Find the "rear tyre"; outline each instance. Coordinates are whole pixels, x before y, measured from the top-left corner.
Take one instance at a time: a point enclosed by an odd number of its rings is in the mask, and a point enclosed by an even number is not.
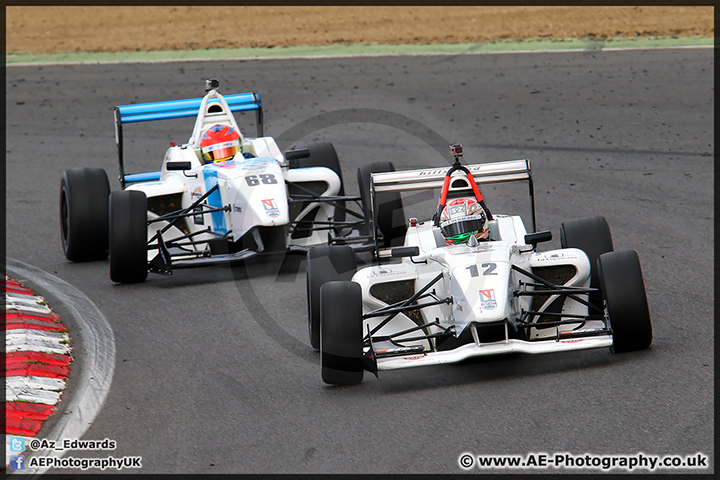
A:
[[[616,353],[640,350],[648,348],[652,342],[652,329],[645,289],[641,268],[637,253],[631,249],[617,252],[611,252],[600,255],[598,262],[599,274],[608,315],[613,334],[613,343],[611,350]]]
[[[112,192],[110,196],[110,238],[109,243],[110,265],[110,277],[114,282],[123,283],[136,283],[145,281],[148,273],[147,222],[147,212],[148,204],[146,194],[140,191],[127,190]]]
[[[599,216],[594,216],[570,220],[561,224],[560,237],[562,248],[577,248],[583,250],[589,258],[591,269],[591,288],[601,288],[598,272],[597,260],[601,254],[613,251],[613,245],[610,230],[606,218]],[[598,312],[603,310],[603,301],[601,293],[589,294],[589,301],[598,308]],[[590,311],[590,316],[597,312]]]
[[[340,189],[337,195],[341,197],[345,195],[342,171],[337,153],[332,143],[326,142],[317,142],[301,147],[307,148],[310,154],[308,157],[295,160],[292,168],[325,167],[334,171],[340,177]],[[342,208],[335,208],[333,220],[336,222],[341,222],[345,221],[346,213]],[[338,201],[339,205],[345,206],[345,201]]]
[[[108,255],[108,200],[110,193],[110,186],[106,172],[100,168],[72,168],[63,173],[60,186],[60,209],[59,213],[61,232],[61,238],[63,251],[67,259],[74,262],[80,262],[105,259]]]
[[[377,217],[375,223],[383,236],[383,242],[382,246],[386,248],[398,246],[403,246],[407,227],[401,198],[399,192],[384,192],[375,195]],[[370,183],[372,173],[393,172],[395,168],[391,162],[383,161],[362,165],[357,172],[359,189],[365,218],[370,221],[372,215]],[[361,230],[363,235],[372,235],[372,224]]]
[[[362,303],[361,288],[359,284],[349,281],[333,281],[324,284],[321,289],[320,296],[321,309],[320,342],[321,370],[322,378],[325,383],[339,385],[350,385],[360,383],[363,378],[363,360]]]
[[[323,284],[331,281],[342,280],[350,281],[357,270],[357,259],[351,247],[342,245],[323,245],[311,248],[308,252],[307,257],[306,283],[308,307],[308,326],[310,343],[313,349],[318,350],[320,346],[320,290]]]

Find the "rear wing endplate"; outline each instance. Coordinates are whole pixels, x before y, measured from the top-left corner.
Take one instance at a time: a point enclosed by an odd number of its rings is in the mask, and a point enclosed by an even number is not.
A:
[[[124,170],[123,142],[122,125],[126,124],[198,116],[202,107],[216,103],[221,105],[224,103],[231,112],[256,111],[257,137],[263,137],[263,116],[261,99],[259,94],[255,92],[222,96],[218,95],[192,99],[116,106],[114,110],[116,142],[119,166],[119,180],[123,189],[127,180],[134,179],[137,175],[129,175],[127,179]]]
[[[398,192],[442,188],[445,177],[449,167],[435,168],[375,173],[371,175],[370,189],[374,216],[375,194],[385,192]],[[534,201],[534,190],[530,163],[528,159],[520,159],[489,163],[468,165],[464,166],[471,172],[474,179],[478,185],[485,184],[510,182],[527,181],[529,185],[529,190],[532,224],[533,231],[537,231]],[[377,237],[376,228],[375,229],[375,237]]]

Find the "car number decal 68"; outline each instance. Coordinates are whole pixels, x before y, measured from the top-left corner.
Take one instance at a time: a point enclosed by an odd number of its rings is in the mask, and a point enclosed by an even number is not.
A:
[[[262,174],[258,175],[249,175],[245,177],[246,182],[248,186],[256,186],[260,184],[277,184],[278,182],[274,174]]]

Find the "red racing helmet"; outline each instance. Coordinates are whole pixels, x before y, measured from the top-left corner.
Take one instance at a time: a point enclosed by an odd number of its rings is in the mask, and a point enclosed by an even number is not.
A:
[[[223,162],[231,159],[242,149],[239,141],[240,135],[232,126],[217,124],[209,128],[203,135],[200,141],[200,146],[203,159],[206,163],[212,163]]]

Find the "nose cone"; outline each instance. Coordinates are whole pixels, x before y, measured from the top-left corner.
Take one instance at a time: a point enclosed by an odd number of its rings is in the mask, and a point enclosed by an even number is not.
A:
[[[482,322],[492,322],[508,318],[510,269],[509,254],[506,247],[498,245],[479,243],[478,248],[467,246],[476,250],[447,256],[446,259],[451,267],[453,280],[457,285],[451,290],[454,297],[462,294],[463,300],[471,311],[469,321]]]

